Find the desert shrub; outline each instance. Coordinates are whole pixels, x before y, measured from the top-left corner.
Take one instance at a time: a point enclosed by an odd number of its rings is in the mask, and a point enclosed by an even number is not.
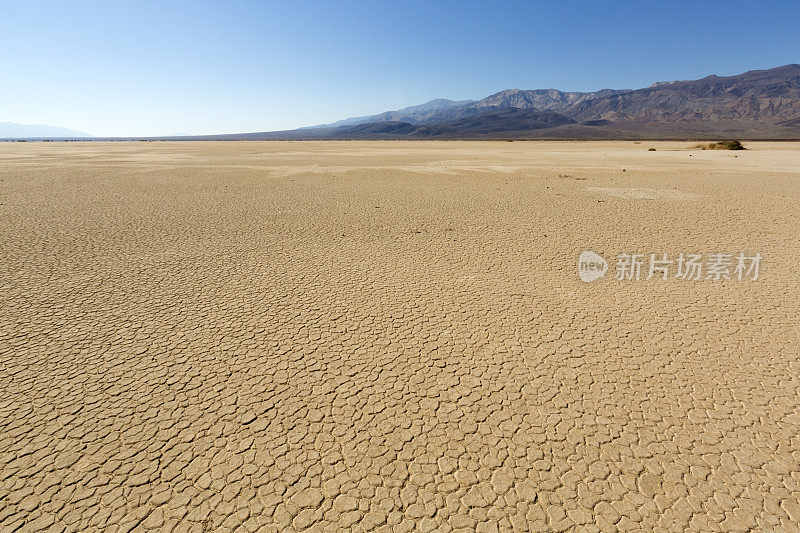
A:
[[[656,151],[656,149],[654,148],[649,148],[648,151]]]
[[[739,140],[731,140],[729,141],[725,141],[716,143],[717,147],[716,149],[736,150],[744,150],[745,148]]]
[[[746,149],[739,140],[730,140],[728,141],[724,141],[709,143],[702,143],[695,145],[695,148],[706,150],[744,150]]]

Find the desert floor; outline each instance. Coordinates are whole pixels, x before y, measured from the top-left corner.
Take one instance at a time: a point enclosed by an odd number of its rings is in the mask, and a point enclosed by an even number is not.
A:
[[[432,531],[561,530],[797,530],[800,518],[800,143],[750,143],[748,152],[687,151],[692,143],[574,142],[327,142],[153,143],[0,143],[0,530],[217,531],[332,530]],[[651,279],[615,280],[618,253],[701,254],[762,254],[758,280]],[[589,284],[578,280],[577,259],[582,250],[594,250],[610,262],[606,277]]]

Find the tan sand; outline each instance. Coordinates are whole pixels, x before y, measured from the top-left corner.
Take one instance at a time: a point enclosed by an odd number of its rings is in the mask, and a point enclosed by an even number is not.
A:
[[[686,151],[690,143],[243,142],[234,143],[0,143],[0,530],[167,531],[415,530],[621,530],[797,530],[800,512],[800,147],[797,143],[750,143],[746,152]],[[621,253],[760,253],[764,257],[757,281],[614,280],[615,257]],[[591,249],[610,261],[607,277],[587,285],[577,278],[577,257]]]

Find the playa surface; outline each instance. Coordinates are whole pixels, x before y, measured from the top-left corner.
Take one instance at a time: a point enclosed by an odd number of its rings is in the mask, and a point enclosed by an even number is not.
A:
[[[262,531],[349,528],[354,531],[549,530],[796,530],[800,517],[800,143],[749,143],[747,152],[688,151],[682,142],[393,142],[87,143],[0,143],[0,529],[91,531]],[[741,254],[763,256],[758,279],[702,280],[647,278],[649,254]],[[582,250],[593,250],[609,262],[607,276],[588,284],[578,278],[577,259]],[[615,280],[617,256],[644,253],[641,280]]]

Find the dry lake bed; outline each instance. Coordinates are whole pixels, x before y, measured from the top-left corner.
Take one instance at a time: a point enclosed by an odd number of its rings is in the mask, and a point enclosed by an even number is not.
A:
[[[5,531],[324,531],[566,531],[799,531],[800,498],[800,143],[748,143],[746,152],[690,150],[688,142],[374,142],[102,143],[0,143],[0,530]],[[580,279],[578,257],[586,250],[606,260],[605,275],[589,283]]]

